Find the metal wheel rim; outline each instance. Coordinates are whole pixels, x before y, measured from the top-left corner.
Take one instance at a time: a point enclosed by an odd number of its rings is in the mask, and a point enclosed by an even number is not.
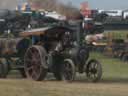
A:
[[[88,70],[87,74],[88,78],[92,79],[96,79],[98,76],[98,62],[91,62],[89,66],[87,67],[89,67]]]
[[[27,76],[32,79],[36,80],[38,77],[39,79],[39,77],[41,73],[42,69],[41,66],[42,68],[41,61],[41,56],[39,52],[36,48],[33,47],[28,50],[26,55],[25,56],[25,62],[24,60],[25,66],[25,71]]]
[[[63,72],[64,80],[68,81],[72,81],[74,79],[75,71],[74,73],[75,69],[74,71],[74,66],[70,63],[66,61],[65,61],[63,69]]]

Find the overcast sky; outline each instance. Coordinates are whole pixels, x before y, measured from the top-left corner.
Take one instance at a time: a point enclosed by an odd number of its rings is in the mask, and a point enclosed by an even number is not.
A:
[[[71,3],[79,8],[80,7],[80,3],[86,1],[88,1],[90,8],[95,9],[97,8],[102,9],[128,9],[128,0],[60,0],[65,3],[66,3],[70,1],[71,2],[73,2]],[[17,1],[21,1],[19,0],[0,0],[0,8],[10,8],[8,9],[12,8],[11,9],[13,8],[14,9],[17,4]],[[24,0],[22,1],[27,1],[25,0]]]
[[[8,8],[9,9],[15,9],[17,4],[17,0],[0,0],[0,9],[4,9]]]
[[[88,1],[90,7],[94,9],[96,8],[103,9],[128,9],[128,0],[61,0],[64,2],[68,1],[66,2],[71,1],[75,6],[79,7],[81,2],[86,1]]]

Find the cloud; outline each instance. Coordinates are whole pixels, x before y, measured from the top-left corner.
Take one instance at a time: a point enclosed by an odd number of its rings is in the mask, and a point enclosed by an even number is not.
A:
[[[15,9],[18,3],[18,1],[16,0],[0,0],[0,9]]]

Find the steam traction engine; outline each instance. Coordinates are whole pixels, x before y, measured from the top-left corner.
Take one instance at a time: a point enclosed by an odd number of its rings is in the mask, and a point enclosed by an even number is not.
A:
[[[30,39],[32,42],[32,44],[27,50],[24,57],[24,69],[27,76],[27,77],[37,81],[43,80],[46,76],[47,72],[52,72],[57,80],[61,80],[72,81],[75,79],[76,72],[83,73],[84,71],[87,75],[87,76],[91,81],[96,82],[101,79],[102,74],[102,70],[101,65],[98,61],[94,59],[88,60],[89,58],[89,54],[88,45],[87,45],[82,41],[85,39],[82,39],[83,35],[83,34],[81,31],[80,22],[77,22],[76,24],[75,31],[73,28],[58,26],[46,27],[39,29],[35,29],[24,32],[21,32],[20,36],[24,37],[25,38],[30,38]]]

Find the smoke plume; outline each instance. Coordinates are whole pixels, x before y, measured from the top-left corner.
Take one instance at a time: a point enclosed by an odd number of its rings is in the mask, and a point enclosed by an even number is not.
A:
[[[38,7],[41,7],[39,8],[44,9],[50,11],[56,11],[61,14],[64,15],[69,19],[80,19],[82,17],[80,13],[79,9],[72,5],[71,2],[70,2],[66,4],[65,4],[58,0],[29,0],[29,1],[34,3],[38,5]]]
[[[72,2],[70,2],[66,4],[63,3],[59,0],[25,0],[31,2],[34,4],[37,4],[39,8],[40,7],[42,9],[44,9],[50,11],[56,11],[61,14],[67,16],[68,19],[79,19],[81,16],[79,9],[75,7],[70,3]],[[12,9],[12,10],[16,8],[17,5],[19,0],[0,0],[0,9]]]

